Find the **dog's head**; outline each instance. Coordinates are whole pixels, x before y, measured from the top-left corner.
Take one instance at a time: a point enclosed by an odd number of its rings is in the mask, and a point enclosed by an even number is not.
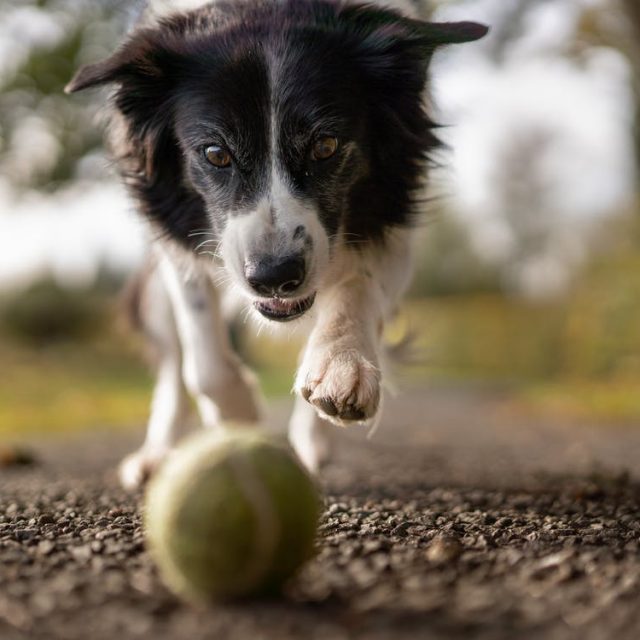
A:
[[[435,48],[441,44],[472,41],[484,36],[487,28],[473,23],[427,23],[405,18],[394,12],[369,6],[298,0],[288,2],[219,4],[162,21],[156,27],[137,30],[110,59],[82,68],[68,86],[70,92],[105,83],[116,83],[115,105],[124,120],[129,141],[126,153],[135,160],[135,169],[127,175],[147,214],[169,235],[196,249],[199,245],[221,256],[233,282],[243,290],[263,317],[287,321],[302,314],[312,305],[315,293],[328,283],[322,281],[330,258],[339,246],[382,241],[387,228],[407,224],[429,151],[438,144],[424,106],[426,67]]]

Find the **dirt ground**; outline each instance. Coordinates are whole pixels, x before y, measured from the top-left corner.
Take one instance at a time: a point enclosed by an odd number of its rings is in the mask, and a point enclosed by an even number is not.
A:
[[[640,428],[582,424],[558,424],[523,416],[499,392],[440,388],[410,392],[387,402],[384,422],[372,440],[357,432],[332,432],[336,456],[321,478],[326,492],[326,509],[320,530],[318,555],[289,586],[283,599],[196,609],[177,601],[160,583],[145,549],[140,522],[141,495],[129,496],[119,489],[113,472],[118,460],[141,440],[141,433],[113,435],[105,431],[69,440],[41,440],[31,443],[40,462],[31,466],[0,469],[0,638],[96,639],[100,638],[302,640],[452,638],[637,639],[640,635]],[[273,406],[271,424],[284,425],[286,406]]]

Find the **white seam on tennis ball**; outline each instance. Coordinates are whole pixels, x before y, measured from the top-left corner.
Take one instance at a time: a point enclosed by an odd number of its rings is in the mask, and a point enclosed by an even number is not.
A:
[[[266,573],[270,567],[274,557],[276,544],[280,533],[280,529],[272,498],[269,494],[258,476],[254,465],[247,458],[245,453],[237,451],[230,458],[231,467],[240,488],[252,507],[256,516],[257,525],[255,529],[255,552],[253,556],[253,563],[247,568],[244,582],[251,586],[257,584]]]

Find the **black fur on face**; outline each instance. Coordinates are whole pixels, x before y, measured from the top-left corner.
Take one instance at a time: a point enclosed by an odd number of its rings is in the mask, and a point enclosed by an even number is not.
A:
[[[430,152],[438,145],[433,124],[423,106],[427,64],[436,45],[479,39],[487,29],[471,23],[433,24],[406,19],[391,11],[324,0],[291,0],[258,4],[234,2],[213,5],[159,22],[157,27],[135,31],[121,49],[104,62],[81,69],[67,89],[73,91],[112,81],[118,85],[113,99],[125,132],[115,150],[122,160],[123,174],[144,212],[164,232],[188,246],[197,242],[192,233],[211,228],[220,235],[228,218],[248,212],[268,192],[276,171],[296,198],[313,206],[330,238],[343,231],[349,241],[383,240],[386,229],[410,223],[416,194]],[[328,159],[313,159],[313,143],[324,136],[338,139],[337,151]],[[208,162],[205,151],[213,145],[230,153],[230,166],[217,167]]]

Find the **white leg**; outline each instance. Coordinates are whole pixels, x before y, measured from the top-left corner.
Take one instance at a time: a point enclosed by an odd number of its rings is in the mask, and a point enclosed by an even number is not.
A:
[[[300,459],[310,472],[316,473],[322,464],[328,459],[330,443],[323,429],[327,426],[325,421],[319,417],[314,407],[299,396],[296,396],[294,407],[289,424],[289,440]]]
[[[217,427],[221,421],[255,423],[259,421],[260,414],[257,402],[257,386],[251,373],[243,366],[234,352],[229,340],[227,324],[221,314],[219,296],[209,276],[192,263],[184,265],[166,252],[160,258],[160,270],[171,300],[182,349],[182,375],[186,388],[195,400],[205,427]]]
[[[341,277],[336,277],[336,282],[318,301],[318,319],[308,341],[296,379],[295,390],[315,407],[321,417],[341,426],[357,423],[370,423],[375,417],[380,405],[381,385],[380,357],[382,333],[385,321],[395,307],[409,280],[411,259],[408,233],[398,233],[389,237],[385,247],[371,250],[368,254],[345,254],[337,268]]]
[[[362,283],[358,277],[338,291],[330,305],[323,309],[316,326],[310,336],[301,365],[296,376],[296,391],[306,400],[313,405],[322,417],[341,426],[356,423],[366,423],[376,415],[380,399],[381,375],[379,364],[379,354],[382,322],[379,313],[368,304],[364,290],[368,283]]]
[[[174,441],[176,432],[188,418],[189,407],[187,395],[182,380],[182,360],[181,349],[170,302],[161,280],[155,272],[147,281],[140,305],[140,311],[145,330],[156,351],[159,362],[145,441],[141,448],[126,458],[120,465],[119,474],[121,482],[125,488],[133,489],[144,483],[164,458]]]

